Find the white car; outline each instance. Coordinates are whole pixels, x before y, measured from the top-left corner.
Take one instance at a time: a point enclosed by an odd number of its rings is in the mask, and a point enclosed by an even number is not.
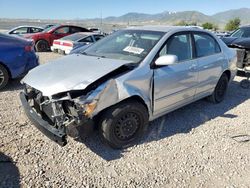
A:
[[[51,51],[60,53],[61,54],[68,54],[74,49],[87,45],[94,43],[104,37],[104,35],[99,34],[90,32],[88,33],[84,32],[80,32],[61,38],[62,39],[55,40],[54,39],[53,44],[51,47]]]
[[[42,32],[44,29],[45,28],[34,26],[18,26],[20,27],[16,27],[8,31],[7,33],[10,34],[20,35],[27,34]]]

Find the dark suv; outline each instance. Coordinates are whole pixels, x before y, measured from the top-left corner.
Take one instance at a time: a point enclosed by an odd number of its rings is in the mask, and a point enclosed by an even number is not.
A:
[[[245,76],[244,68],[245,66],[250,64],[250,26],[244,26],[236,30],[228,37],[225,37],[221,39],[226,43],[226,45],[232,48],[236,48],[237,49],[238,63],[237,61],[238,73],[236,73],[240,76]]]

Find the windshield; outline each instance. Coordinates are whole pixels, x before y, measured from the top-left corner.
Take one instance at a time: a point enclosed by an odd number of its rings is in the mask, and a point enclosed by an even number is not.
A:
[[[152,31],[140,30],[121,30],[99,41],[88,48],[83,52],[84,54],[89,55],[96,56],[105,57],[113,59],[128,60],[137,63],[139,62],[146,57],[146,56],[161,38],[165,33],[163,32]]]
[[[247,38],[250,37],[250,28],[244,27],[246,28],[241,28],[237,30],[231,34],[231,37],[243,38]]]
[[[88,35],[80,33],[76,33],[62,38],[64,40],[75,41],[77,41],[87,36]]]
[[[58,27],[60,25],[56,25],[49,27],[43,30],[43,32],[48,32],[53,29]]]

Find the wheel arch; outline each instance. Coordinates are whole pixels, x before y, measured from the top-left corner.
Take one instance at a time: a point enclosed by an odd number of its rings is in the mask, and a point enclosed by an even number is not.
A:
[[[225,73],[228,79],[229,82],[231,79],[231,71],[229,70],[225,70],[223,73],[224,75]]]
[[[48,43],[48,46],[50,44],[49,41],[43,38],[38,38],[35,43],[35,45],[40,41],[44,41]]]
[[[116,103],[103,109],[94,116],[93,117],[94,121],[98,121],[102,115],[103,115],[105,111],[114,106],[117,105],[127,102],[135,101],[140,103],[144,106],[147,111],[148,117],[150,117],[150,113],[149,108],[141,96],[137,95],[132,95],[134,96],[131,96]]]
[[[7,71],[10,78],[12,78],[12,75],[10,69],[1,61],[0,60],[0,65],[2,65]]]

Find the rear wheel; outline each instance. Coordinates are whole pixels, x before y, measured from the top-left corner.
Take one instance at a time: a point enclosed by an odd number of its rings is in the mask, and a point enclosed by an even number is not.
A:
[[[38,40],[35,46],[36,51],[39,52],[44,52],[48,51],[49,45],[47,41],[43,40],[39,40],[39,42]]]
[[[214,91],[212,95],[208,97],[209,101],[213,102],[214,103],[219,103],[223,101],[225,97],[226,92],[228,87],[228,83],[229,81],[227,75],[224,73],[223,73],[216,86]]]
[[[100,132],[101,136],[104,140],[106,142],[112,147],[118,149],[130,146],[133,142],[137,140],[142,136],[146,129],[148,124],[148,116],[147,109],[141,103],[128,101],[114,106],[105,111],[102,116],[100,122]]]
[[[8,72],[4,66],[0,65],[0,89],[4,88],[7,84],[9,80],[9,76]]]

